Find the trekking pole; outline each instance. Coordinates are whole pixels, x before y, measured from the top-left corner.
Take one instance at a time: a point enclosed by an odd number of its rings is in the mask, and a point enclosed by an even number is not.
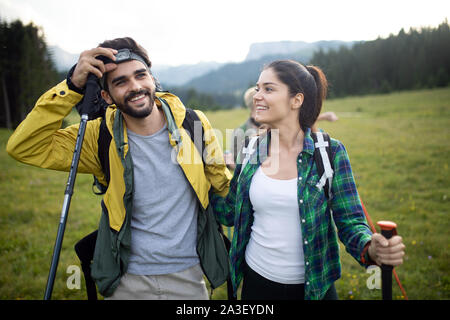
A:
[[[395,267],[392,272],[401,291],[405,300],[408,300],[408,297],[405,290],[402,285],[400,280],[396,272]],[[373,233],[375,233],[377,232],[375,227],[368,213],[366,208],[365,208],[364,204],[361,199],[361,201],[362,207],[366,218]]]
[[[62,208],[58,230],[53,252],[52,260],[47,283],[44,298],[44,300],[50,300],[52,294],[54,282],[58,265],[61,250],[63,238],[69,210],[74,187],[77,170],[87,123],[89,106],[93,103],[97,96],[98,86],[96,76],[90,73],[87,80],[85,93],[81,108],[82,112],[80,124],[76,141],[70,170],[65,192],[64,200]]]
[[[381,274],[382,280],[382,300],[392,300],[392,278],[393,266],[389,265],[382,264],[381,266],[382,276]],[[390,239],[393,236],[397,234],[396,227],[398,226],[394,222],[386,221],[380,221],[376,223],[381,229],[381,233],[386,239]]]

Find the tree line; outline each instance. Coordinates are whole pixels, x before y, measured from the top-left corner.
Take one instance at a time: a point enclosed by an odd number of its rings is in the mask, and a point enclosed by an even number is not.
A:
[[[48,50],[42,30],[31,23],[25,25],[19,20],[10,23],[0,20],[0,127],[5,127],[10,129],[16,127],[25,117],[34,105],[39,96],[57,82],[59,78],[55,67]]]
[[[337,50],[330,50],[325,53],[321,50],[316,52],[310,62],[322,68],[330,82],[329,98],[351,95],[356,95],[378,93],[387,93],[392,91],[439,87],[444,87],[450,84],[450,29],[447,19],[436,28],[425,28],[417,29],[411,28],[407,33],[403,29],[396,35],[391,35],[386,39],[379,38],[373,41],[355,43],[352,47],[342,47]]]

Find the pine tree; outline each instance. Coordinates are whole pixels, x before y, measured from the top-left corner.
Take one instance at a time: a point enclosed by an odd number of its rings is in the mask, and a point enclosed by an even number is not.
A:
[[[9,24],[5,22],[0,21],[0,75],[1,86],[0,95],[0,126],[10,128],[17,126],[25,117],[41,94],[57,81],[58,75],[48,52],[42,30],[31,23],[25,26],[19,19]]]

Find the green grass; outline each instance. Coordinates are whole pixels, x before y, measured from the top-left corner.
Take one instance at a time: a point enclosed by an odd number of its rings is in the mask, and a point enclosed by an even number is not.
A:
[[[390,220],[397,222],[399,231],[406,245],[406,255],[404,264],[397,268],[397,273],[410,299],[450,299],[449,213],[450,105],[450,88],[437,89],[338,99],[326,101],[324,111],[335,111],[340,120],[333,123],[324,122],[319,125],[335,138],[343,142],[348,151],[360,195],[373,221]],[[36,168],[16,162],[5,153],[5,146],[11,132],[2,128],[0,132],[0,213],[0,299],[42,299],[46,283],[68,174]],[[91,192],[92,176],[79,174],[77,179],[66,230],[53,295],[53,299],[86,299],[84,284],[81,280],[81,290],[69,290],[65,284],[69,276],[66,271],[70,265],[80,265],[72,246],[83,236],[96,229],[100,213],[100,198]],[[341,247],[342,278],[335,283],[340,299],[380,299],[381,291],[367,288],[366,282],[370,275]],[[225,133],[226,128],[233,128],[244,122],[248,113],[246,109],[206,113],[213,126]],[[226,299],[226,291],[224,285],[214,291],[213,299]],[[393,299],[402,299],[401,293],[394,281]],[[71,114],[68,123],[78,121],[76,114]]]

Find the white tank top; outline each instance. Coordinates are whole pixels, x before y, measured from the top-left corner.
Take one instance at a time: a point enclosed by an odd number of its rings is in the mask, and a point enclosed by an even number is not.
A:
[[[267,177],[260,166],[252,178],[249,194],[254,211],[254,221],[249,242],[246,249],[245,258],[249,267],[267,279],[284,284],[295,284],[304,283],[304,259],[301,228],[297,192],[297,178],[286,180],[280,180]]]

